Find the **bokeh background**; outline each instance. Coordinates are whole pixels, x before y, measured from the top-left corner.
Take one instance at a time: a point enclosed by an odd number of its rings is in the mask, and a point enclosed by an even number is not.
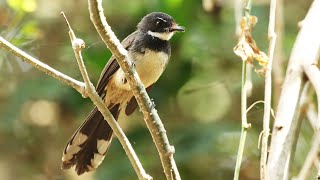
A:
[[[233,48],[236,44],[234,4],[233,0],[131,0],[107,0],[103,2],[108,21],[120,40],[135,30],[136,25],[145,14],[155,11],[165,12],[174,17],[179,24],[186,27],[186,32],[177,34],[171,39],[172,51],[171,61],[167,69],[150,94],[163,121],[171,144],[176,147],[175,159],[183,179],[219,180],[232,179],[241,129],[240,115],[241,60],[233,54]],[[0,48],[0,179],[6,180],[27,179],[41,180],[46,179],[120,179],[125,180],[138,179],[119,142],[115,139],[102,165],[94,172],[77,177],[73,170],[65,171],[60,170],[62,151],[68,140],[94,106],[89,99],[83,99],[78,92],[28,65]],[[43,0],[0,0],[0,35],[28,53],[69,76],[82,80],[70,43],[67,27],[59,12],[64,11],[77,36],[87,42],[83,55],[91,79],[95,84],[104,66],[111,54],[99,37],[90,21],[86,1],[68,0],[47,1]],[[158,154],[139,111],[132,116],[120,122],[147,172],[158,180],[165,179]],[[281,54],[282,63],[278,64],[278,79],[283,78],[287,61],[298,30],[298,22],[303,19],[311,3],[311,0],[284,0],[282,21],[282,47],[277,47]],[[259,179],[259,160],[258,138],[262,128],[263,104],[254,107],[248,114],[248,120],[252,125],[246,143],[240,179],[253,180]],[[267,32],[269,9],[269,2],[265,0],[253,1],[252,14],[257,16],[259,21],[253,32],[254,37],[261,50],[267,52],[268,45]],[[297,173],[310,146],[310,128],[306,123],[299,139],[293,172]],[[248,99],[248,105],[263,99],[264,79],[252,71],[252,94]],[[278,83],[274,89],[281,89]]]

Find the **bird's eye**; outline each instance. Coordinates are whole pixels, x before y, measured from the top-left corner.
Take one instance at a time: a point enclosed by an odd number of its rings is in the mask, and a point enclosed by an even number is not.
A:
[[[159,20],[157,21],[156,22],[157,27],[158,26],[163,24],[164,22],[160,20]]]
[[[162,18],[158,17],[156,23],[157,26],[160,26],[164,25],[167,21]]]

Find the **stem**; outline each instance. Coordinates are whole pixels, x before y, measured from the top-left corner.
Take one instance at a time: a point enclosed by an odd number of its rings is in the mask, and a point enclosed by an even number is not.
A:
[[[241,164],[244,148],[246,139],[247,131],[247,130],[250,126],[251,125],[247,123],[246,110],[247,112],[247,99],[246,80],[246,61],[243,61],[242,66],[242,76],[241,95],[241,118],[242,124],[240,140],[237,157],[236,165],[234,175],[234,180],[238,180],[239,178]]]
[[[245,8],[245,16],[248,17],[249,17],[251,13],[252,1],[253,0],[248,0],[247,3],[246,7]]]
[[[274,56],[274,52],[276,43],[275,24],[276,4],[276,0],[271,0],[270,6],[269,25],[268,31],[269,45],[269,52],[268,50],[269,60],[266,68],[265,81],[265,87],[264,108],[263,125],[263,129],[261,150],[260,171],[260,178],[261,180],[268,179],[266,171],[266,167],[268,151],[268,139],[270,130],[269,125],[270,127],[270,119],[271,105],[272,83],[272,64]]]
[[[241,95],[241,113],[242,127],[247,128],[248,128],[246,113],[247,109],[247,94],[246,87],[247,83],[246,78],[247,75],[246,70],[247,68],[246,63],[247,65],[246,61],[243,61],[242,66],[242,78]]]
[[[242,1],[240,0],[236,0],[234,1],[235,19],[235,25],[236,23],[235,30],[235,35],[238,37],[240,37],[241,33],[240,22],[243,15],[242,12],[243,14],[242,5]]]
[[[283,83],[284,77],[284,69],[285,71],[284,64],[283,41],[284,27],[284,19],[283,0],[276,0],[276,13],[275,18],[276,16],[275,23],[275,32],[277,36],[276,43],[276,45],[274,55],[274,59],[277,59],[272,64],[273,86],[273,93],[272,97],[273,103],[274,105],[278,104],[278,101],[280,96],[281,88]]]
[[[317,123],[320,123],[320,80],[319,82],[320,76],[320,72],[317,66],[318,65],[312,64],[313,65],[307,64],[303,64],[304,72],[305,72],[315,91],[317,98],[318,104],[318,108]]]

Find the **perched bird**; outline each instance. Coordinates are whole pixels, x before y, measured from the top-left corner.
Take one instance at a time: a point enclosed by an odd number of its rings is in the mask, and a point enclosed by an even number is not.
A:
[[[151,89],[152,85],[157,81],[165,69],[168,63],[170,57],[171,51],[170,45],[168,41],[173,36],[175,32],[184,32],[184,27],[178,25],[170,15],[160,12],[154,12],[144,16],[137,26],[137,30],[125,38],[122,42],[123,47],[128,51],[128,55],[135,65],[136,70],[139,75],[141,80],[147,91]],[[104,158],[110,145],[112,139],[113,133],[112,129],[97,108],[95,107],[71,138],[63,152],[62,163],[62,169],[68,169],[75,165],[75,170],[78,175],[94,170],[100,165]],[[123,72],[115,58],[112,55],[102,72],[96,87],[97,92],[104,101],[114,118],[117,119],[121,109],[124,109],[126,115],[130,115],[137,107],[137,103]]]

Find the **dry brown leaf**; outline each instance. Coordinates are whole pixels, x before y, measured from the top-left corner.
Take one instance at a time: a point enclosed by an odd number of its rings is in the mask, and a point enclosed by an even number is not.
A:
[[[253,60],[256,59],[260,66],[263,68],[257,71],[265,71],[265,69],[268,63],[269,59],[267,55],[259,49],[254,40],[251,34],[253,28],[256,24],[258,20],[256,16],[250,16],[248,17],[243,17],[240,22],[241,34],[239,38],[238,44],[235,46],[233,50],[235,54],[239,56],[243,61],[246,61],[252,64],[253,64]]]

